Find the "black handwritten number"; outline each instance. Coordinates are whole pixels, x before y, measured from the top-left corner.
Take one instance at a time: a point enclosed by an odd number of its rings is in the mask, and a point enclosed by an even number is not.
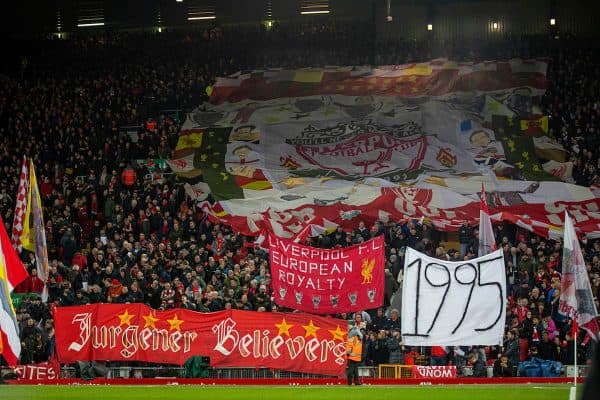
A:
[[[420,289],[421,284],[420,279],[421,275],[422,259],[417,259],[405,267],[410,269],[413,265],[417,264],[417,276],[416,291],[415,312],[414,333],[407,333],[403,336],[419,336],[426,337],[430,335],[425,334],[420,334],[418,329],[419,311]]]
[[[504,297],[502,291],[502,287],[500,283],[495,281],[493,282],[481,283],[481,270],[483,265],[502,259],[504,258],[501,256],[498,257],[478,262],[478,287],[491,286],[497,286],[499,293],[499,297],[500,303],[499,312],[495,320],[492,324],[485,328],[478,328],[474,331],[486,331],[491,329],[497,324],[501,317],[504,306],[505,308],[504,301]]]
[[[446,287],[445,291],[430,327],[426,333],[430,333],[434,326],[437,320],[441,310],[445,302],[448,292],[450,288],[451,280],[451,274],[448,268],[444,265],[436,263],[429,263],[425,268],[424,272],[424,276],[428,284],[433,287]],[[445,282],[440,284],[438,282],[437,284],[431,281],[428,275],[428,271],[434,266],[443,268],[446,273],[447,279]]]
[[[454,277],[457,283],[461,285],[470,285],[469,294],[464,308],[463,313],[459,322],[452,332],[453,335],[462,324],[466,316],[471,299],[477,277],[477,270],[473,264],[468,263],[459,266],[455,269],[454,273]],[[458,274],[462,268],[467,267],[472,269],[474,273],[472,281],[461,281]]]

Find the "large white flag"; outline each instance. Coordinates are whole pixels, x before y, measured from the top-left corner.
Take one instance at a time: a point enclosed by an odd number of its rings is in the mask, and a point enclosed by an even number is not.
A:
[[[450,262],[433,258],[408,247],[405,257],[404,278],[402,294],[402,331],[405,344],[413,346],[422,346],[497,345],[502,344],[506,311],[506,281],[503,255],[501,249],[489,254],[469,261]]]
[[[587,331],[594,339],[598,339],[599,329],[597,319],[598,314],[595,305],[587,271],[577,236],[571,219],[567,212],[565,212],[564,235],[564,244],[562,268],[561,289],[561,293],[559,305],[559,312],[568,317],[573,319],[579,326]]]

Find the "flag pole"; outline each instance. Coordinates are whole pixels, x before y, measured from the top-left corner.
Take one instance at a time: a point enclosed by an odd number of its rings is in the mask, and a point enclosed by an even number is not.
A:
[[[571,335],[573,339],[574,353],[574,374],[573,385],[570,389],[569,400],[576,400],[577,396],[577,384],[578,374],[577,351],[577,341],[579,330],[577,319],[577,313],[575,313],[572,320],[571,331]]]

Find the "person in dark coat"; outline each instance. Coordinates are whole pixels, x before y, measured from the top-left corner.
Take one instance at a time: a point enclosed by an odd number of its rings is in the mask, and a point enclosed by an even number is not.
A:
[[[404,357],[405,347],[401,337],[400,330],[395,328],[391,333],[387,340],[387,346],[389,353],[389,357],[388,364],[404,364]]]
[[[503,355],[498,359],[494,362],[493,373],[493,377],[512,377],[514,369],[507,356]]]
[[[472,352],[469,356],[469,363],[472,367],[473,371],[473,377],[486,377],[487,375],[487,368],[484,362],[482,361],[477,352]]]
[[[518,365],[520,361],[520,349],[518,337],[518,333],[516,329],[513,329],[508,332],[507,336],[508,340],[505,343],[505,350],[504,355],[508,357],[509,362],[514,366]]]

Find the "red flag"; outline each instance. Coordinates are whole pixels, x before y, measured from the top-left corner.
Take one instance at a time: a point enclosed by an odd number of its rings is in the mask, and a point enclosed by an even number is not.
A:
[[[27,277],[27,273],[23,265],[17,256],[15,251],[5,230],[2,219],[0,217],[0,353],[10,366],[14,366],[18,361],[21,350],[21,343],[19,337],[19,328],[18,324],[10,296],[10,291]]]
[[[0,245],[1,249],[0,253],[3,257],[3,262],[6,269],[6,273],[7,283],[9,287],[9,291],[12,291],[15,287],[29,276],[28,272],[15,250],[11,245],[11,241],[4,227],[4,222],[0,215]]]

